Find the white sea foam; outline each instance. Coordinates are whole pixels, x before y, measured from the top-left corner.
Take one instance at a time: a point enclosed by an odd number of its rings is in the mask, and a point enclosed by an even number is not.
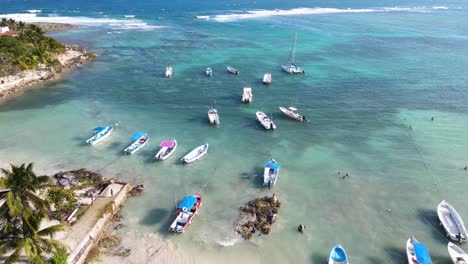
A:
[[[10,18],[21,21],[26,22],[41,22],[60,23],[64,23],[76,25],[94,26],[105,25],[109,25],[112,29],[127,30],[145,30],[158,29],[163,28],[163,26],[151,25],[141,20],[132,19],[132,20],[125,19],[119,20],[120,19],[102,18],[80,17],[54,16],[38,16],[35,14],[17,13],[19,14],[10,14],[0,15],[0,17]]]
[[[128,18],[133,18],[136,16],[134,15],[126,15],[123,17]]]
[[[36,13],[40,13],[43,11],[41,10],[36,9],[33,9],[29,10],[24,10],[30,13],[34,13],[32,14]]]
[[[278,9],[274,10],[252,10],[241,12],[226,14],[210,16],[204,15],[196,16],[197,19],[210,20],[221,22],[227,22],[239,20],[254,19],[278,16],[312,15],[323,14],[355,13],[389,12],[431,12],[431,10],[448,9],[447,7],[443,6],[435,6],[431,7],[390,7],[378,8],[356,9],[321,8],[298,8],[286,10],[282,10]]]
[[[223,247],[226,247],[233,246],[238,242],[242,240],[242,239],[238,237],[236,238],[228,238],[225,240],[220,241],[216,241],[217,244]]]

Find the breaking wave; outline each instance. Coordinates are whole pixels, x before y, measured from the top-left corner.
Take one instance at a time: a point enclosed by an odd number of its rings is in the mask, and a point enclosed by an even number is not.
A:
[[[282,10],[278,9],[274,10],[251,10],[242,12],[218,15],[209,16],[205,15],[196,16],[197,19],[210,20],[221,22],[227,22],[240,20],[264,18],[268,17],[279,16],[309,15],[324,14],[353,13],[361,13],[384,12],[430,12],[434,10],[448,9],[448,7],[442,6],[434,6],[432,7],[388,7],[380,8],[358,9],[349,9],[327,8],[298,8],[286,10]]]

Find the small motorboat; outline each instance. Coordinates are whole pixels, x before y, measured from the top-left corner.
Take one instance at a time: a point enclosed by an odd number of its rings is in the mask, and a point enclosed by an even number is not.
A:
[[[468,254],[467,254],[459,247],[453,243],[449,241],[448,246],[448,251],[453,263],[454,264],[468,264]]]
[[[184,197],[179,203],[176,208],[176,212],[177,216],[170,226],[169,231],[176,233],[183,233],[186,229],[191,223],[196,215],[197,215],[199,210],[202,205],[202,198],[200,193]]]
[[[239,71],[238,70],[231,66],[227,66],[227,68],[228,72],[229,72],[233,74],[238,75],[239,73]]]
[[[265,129],[269,130],[273,130],[276,129],[276,125],[273,122],[269,116],[262,112],[258,111],[256,114],[257,119]]]
[[[133,154],[142,148],[147,143],[149,139],[149,135],[147,133],[141,132],[136,132],[131,138],[134,142],[126,148],[124,149],[124,153],[131,155]]]
[[[85,141],[89,146],[92,146],[100,142],[109,136],[113,130],[113,128],[112,126],[109,126],[105,127],[97,127],[92,130],[98,132],[93,136]]]
[[[160,146],[160,150],[158,151],[154,157],[155,159],[163,161],[164,160],[165,160],[174,153],[177,147],[177,142],[175,139],[171,141],[162,141],[159,146]]]
[[[219,126],[220,124],[219,115],[217,109],[213,107],[211,107],[208,111],[208,117],[210,124],[210,125],[214,125]]]
[[[263,77],[263,83],[264,85],[268,85],[271,84],[272,80],[271,74],[269,73],[265,73]]]
[[[264,172],[264,180],[263,185],[265,186],[272,187],[280,177],[279,172],[280,167],[278,162],[277,162],[273,159],[272,159],[265,165]]]
[[[406,246],[406,250],[407,254],[408,264],[432,264],[431,258],[430,257],[429,252],[426,246],[418,241],[413,237],[410,237],[407,241]]]
[[[186,163],[190,163],[198,160],[207,154],[207,153],[209,146],[208,144],[204,144],[204,145],[198,147],[194,149],[183,157],[182,160],[183,161]]]
[[[246,87],[244,88],[243,89],[242,102],[247,103],[248,103],[252,102],[253,98],[252,88]]]
[[[173,75],[173,68],[170,66],[166,67],[166,69],[165,74],[166,78],[171,78]]]
[[[343,247],[339,244],[337,244],[337,245],[333,247],[329,255],[329,259],[328,263],[331,264],[348,264],[348,258],[346,252]]]
[[[468,241],[468,234],[465,228],[464,223],[457,211],[449,204],[444,200],[439,203],[437,209],[437,213],[440,221],[446,232],[448,237],[452,240],[457,241],[463,243]]]
[[[307,121],[305,117],[306,116],[301,115],[297,113],[298,109],[294,107],[289,107],[287,108],[283,107],[279,107],[279,109],[282,113],[291,118],[297,120],[301,122],[303,122]]]
[[[211,68],[209,66],[207,69],[206,67],[206,72],[205,72],[207,76],[210,76],[208,77],[212,76],[213,73]]]

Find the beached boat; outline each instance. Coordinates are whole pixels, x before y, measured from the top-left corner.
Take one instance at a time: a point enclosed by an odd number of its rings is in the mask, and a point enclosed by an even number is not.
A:
[[[109,136],[113,130],[113,128],[112,126],[109,126],[105,127],[97,127],[92,130],[98,132],[93,136],[85,141],[87,144],[91,146],[96,144],[100,142]]]
[[[198,147],[194,149],[183,157],[182,160],[183,161],[186,163],[190,163],[200,159],[201,158],[206,155],[209,147],[208,143]]]
[[[243,88],[242,102],[247,103],[253,102],[252,101],[253,99],[252,88],[246,87]]]
[[[448,251],[453,263],[454,264],[468,264],[468,254],[467,254],[459,247],[453,243],[449,241],[448,246]]]
[[[176,218],[169,227],[169,231],[176,233],[183,233],[186,229],[191,223],[202,205],[202,198],[200,193],[184,197],[179,203],[176,209],[176,213],[177,217]]]
[[[233,74],[238,75],[239,73],[239,71],[231,66],[227,66],[228,73],[229,72]]]
[[[211,107],[208,111],[208,117],[210,124],[210,125],[214,125],[219,126],[220,124],[219,115],[217,109],[213,107]]]
[[[258,111],[256,114],[257,119],[265,129],[270,130],[276,129],[276,126],[270,118],[269,116],[262,112]]]
[[[265,165],[264,172],[264,181],[263,185],[271,187],[271,186],[275,185],[275,184],[279,178],[280,177],[279,172],[280,167],[278,162],[277,162],[273,159],[272,159]]]
[[[440,221],[446,232],[448,237],[452,240],[457,241],[461,243],[468,242],[468,234],[465,228],[464,223],[457,211],[449,204],[444,200],[439,203],[437,209],[437,213]]]
[[[418,241],[413,237],[410,237],[407,241],[406,246],[406,250],[407,254],[408,264],[432,264],[431,258],[430,257],[429,252],[426,246]]]
[[[155,159],[160,160],[165,160],[174,153],[177,147],[177,142],[175,139],[171,141],[162,141],[159,146],[161,147],[154,157]]]
[[[166,78],[169,78],[173,76],[173,68],[169,66],[167,67],[166,68],[165,74]]]
[[[297,113],[298,109],[294,107],[289,107],[287,108],[283,107],[279,107],[279,109],[282,113],[291,118],[302,122],[307,121],[305,117],[306,116],[301,115]]]
[[[207,76],[212,76],[213,73],[211,68],[209,66],[207,69],[206,67],[206,72],[205,72]]]
[[[296,46],[297,38],[297,34],[296,32],[292,49],[291,50],[288,61],[289,61],[287,65],[283,65],[281,66],[284,71],[288,73],[293,74],[305,73],[305,71],[301,68],[295,64],[295,58]]]
[[[265,73],[263,77],[263,83],[264,85],[268,85],[271,84],[272,80],[271,74],[269,73]]]
[[[331,264],[348,264],[348,258],[346,252],[343,247],[339,244],[336,244],[332,249],[329,255],[329,259],[328,263]]]
[[[147,133],[141,132],[136,132],[131,138],[134,142],[126,148],[124,149],[124,153],[132,155],[133,154],[139,150],[148,142],[149,136]]]

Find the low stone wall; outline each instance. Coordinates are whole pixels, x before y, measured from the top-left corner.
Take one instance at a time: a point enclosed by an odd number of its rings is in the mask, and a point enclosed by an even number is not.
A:
[[[124,203],[126,199],[128,194],[133,188],[130,184],[125,184],[121,190],[109,204],[111,210],[103,214],[82,240],[72,251],[69,255],[67,262],[70,264],[83,264],[87,256],[90,251],[96,244],[99,240],[108,226],[112,221],[114,214],[118,212],[120,208]]]

